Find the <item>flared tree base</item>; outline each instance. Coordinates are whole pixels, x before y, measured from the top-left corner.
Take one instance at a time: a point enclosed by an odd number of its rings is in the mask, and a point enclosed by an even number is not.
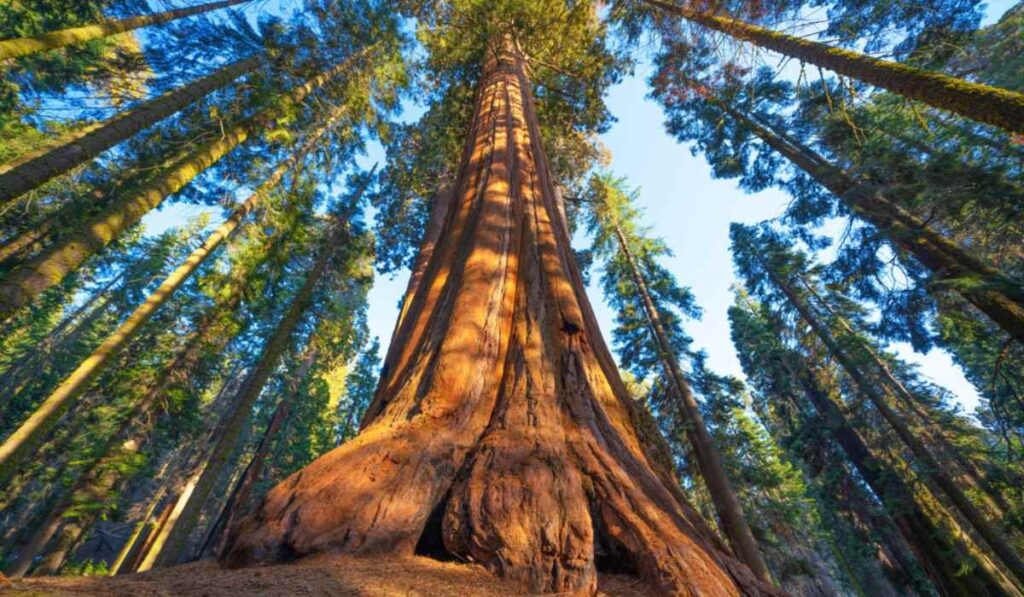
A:
[[[636,408],[601,337],[570,247],[568,230],[550,181],[522,59],[507,40],[498,40],[486,60],[460,177],[436,208],[406,296],[378,390],[360,435],[285,480],[267,495],[254,514],[232,530],[222,561],[231,566],[285,561],[317,553],[411,556],[418,546],[439,546],[456,558],[479,563],[503,577],[518,580],[538,592],[593,593],[599,565],[633,570],[657,592],[674,595],[754,595],[774,592],[731,556],[686,501],[666,469],[654,463],[639,433]]]

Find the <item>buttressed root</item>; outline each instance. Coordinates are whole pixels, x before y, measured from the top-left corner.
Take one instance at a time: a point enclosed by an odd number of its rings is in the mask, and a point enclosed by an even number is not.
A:
[[[569,248],[569,237],[555,202],[521,59],[506,46],[497,44],[485,67],[461,172],[446,203],[442,233],[424,243],[423,261],[394,336],[402,341],[391,350],[362,434],[297,472],[269,492],[255,512],[233,529],[222,559],[229,566],[288,560],[320,552],[411,555],[421,546],[439,546],[453,556],[482,563],[497,574],[524,582],[534,591],[593,593],[599,567],[635,572],[661,594],[725,595],[774,593],[728,553],[650,457],[635,428],[633,406],[600,334]]]

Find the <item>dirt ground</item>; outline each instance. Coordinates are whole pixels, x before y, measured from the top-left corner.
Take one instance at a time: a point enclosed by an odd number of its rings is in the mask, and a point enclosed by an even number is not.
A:
[[[293,595],[447,597],[479,597],[521,595],[526,593],[521,585],[496,578],[481,567],[469,564],[443,562],[421,557],[402,559],[374,559],[324,555],[305,559],[291,564],[232,570],[225,570],[211,562],[200,562],[138,574],[115,577],[54,577],[32,578],[13,583],[6,579],[0,580],[0,594],[16,596],[41,595],[77,595],[131,597],[172,596],[237,597]],[[601,576],[601,595],[628,597],[647,595],[642,586],[635,578],[619,576]]]

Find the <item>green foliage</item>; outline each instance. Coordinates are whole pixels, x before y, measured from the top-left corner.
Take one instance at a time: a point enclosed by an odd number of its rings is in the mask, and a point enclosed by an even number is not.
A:
[[[379,355],[380,347],[379,339],[375,337],[368,344],[364,346],[351,370],[345,377],[344,394],[338,402],[336,413],[336,425],[335,442],[339,444],[354,437],[358,431],[360,419],[372,400],[379,378],[381,359]]]
[[[831,586],[825,564],[811,550],[801,554],[805,544],[821,540],[824,535],[805,482],[743,400],[746,391],[742,381],[716,374],[708,369],[704,353],[693,351],[682,326],[683,318],[700,316],[692,296],[658,260],[671,254],[663,240],[652,238],[641,222],[642,213],[633,205],[639,193],[627,189],[626,182],[603,173],[592,178],[587,196],[580,207],[593,242],[592,253],[602,261],[602,286],[606,301],[615,309],[617,325],[612,334],[621,366],[650,388],[648,403],[668,440],[674,463],[698,508],[712,521],[715,511],[691,456],[677,394],[664,380],[668,378],[664,358],[679,358],[695,395],[700,397],[703,417],[752,529],[776,576],[788,586],[807,582],[822,583],[822,591]],[[642,294],[635,279],[630,257],[654,304],[671,347],[672,355],[662,354],[642,302]]]
[[[713,526],[714,510],[692,460],[675,396],[666,388],[663,353],[652,333],[635,275],[641,277],[701,411],[776,579],[794,593],[814,582],[818,593],[931,592],[920,567],[903,561],[890,517],[897,507],[872,493],[801,394],[810,379],[838,400],[882,462],[902,475],[919,472],[828,350],[805,326],[771,276],[787,280],[874,383],[885,385],[878,360],[1009,503],[1006,524],[1020,529],[1024,515],[1020,464],[1024,447],[1024,357],[1020,345],[956,294],[981,278],[937,279],[804,171],[786,161],[736,116],[787,135],[864,187],[870,187],[1014,281],[1024,280],[1024,161],[1018,138],[844,79],[801,72],[791,81],[730,42],[633,0],[601,5],[561,0],[404,0],[400,2],[305,0],[294,14],[223,12],[13,60],[0,66],[0,164],[239,60],[258,54],[261,68],[0,209],[0,244],[14,249],[0,261],[0,279],[166,172],[177,162],[237,123],[264,113],[251,138],[166,201],[192,204],[201,216],[155,235],[136,226],[0,327],[0,436],[7,436],[188,254],[216,222],[286,158],[289,171],[236,232],[164,306],[62,421],[33,461],[0,494],[0,542],[8,558],[53,513],[82,532],[68,543],[67,574],[106,574],[106,562],[72,557],[98,520],[137,519],[142,506],[164,488],[172,493],[204,457],[217,423],[231,412],[240,387],[305,278],[324,233],[341,220],[347,233],[255,406],[217,487],[227,488],[251,457],[273,414],[288,406],[252,497],[354,435],[377,387],[380,341],[368,338],[367,295],[375,270],[392,273],[410,265],[436,194],[455,185],[481,67],[489,47],[507,33],[526,61],[552,181],[565,198],[573,231],[580,224],[592,242],[576,255],[599,266],[601,291],[615,313],[614,347],[636,397],[651,411],[644,437],[661,430],[668,442],[651,441]],[[685,321],[701,316],[694,297],[667,267],[668,243],[651,235],[627,183],[601,170],[607,158],[597,138],[612,122],[604,97],[638,59],[637,46],[656,41],[652,95],[665,109],[668,132],[706,157],[716,177],[733,178],[750,193],[777,186],[794,198],[784,217],[768,226],[732,229],[737,270],[745,283],[729,316],[746,382],[711,371],[685,331]],[[831,42],[1011,89],[1024,89],[1021,37],[1024,9],[1012,8],[1000,23],[978,31],[978,0],[774,1],[695,4],[780,30],[813,26]],[[117,0],[21,0],[0,5],[0,37],[9,39],[136,13],[140,3]],[[974,421],[955,410],[951,396],[884,349],[893,340],[948,349],[984,398]],[[342,178],[373,139],[385,146],[388,161],[364,200],[352,196],[367,175]],[[299,103],[283,100],[286,90],[347,59],[346,71]],[[419,102],[424,109],[414,122],[395,122],[402,108]],[[206,503],[206,518],[214,519],[226,493]],[[310,135],[327,126],[316,145],[300,150]],[[839,244],[828,230],[848,223]]]

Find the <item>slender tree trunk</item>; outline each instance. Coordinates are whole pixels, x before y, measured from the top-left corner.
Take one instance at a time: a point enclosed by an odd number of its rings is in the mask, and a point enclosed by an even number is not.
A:
[[[846,545],[875,545],[877,549],[874,562],[877,567],[865,570],[847,565],[847,574],[851,576],[864,596],[890,595],[896,597],[912,590],[916,570],[925,570],[918,562],[913,549],[900,533],[900,528],[887,513],[879,512],[875,500],[864,490],[862,482],[854,478],[840,454],[833,449],[832,442],[824,442],[824,436],[815,436],[806,444],[802,445],[801,456],[808,464],[811,476],[824,486],[834,503],[852,519],[849,524],[829,529],[847,541]],[[834,549],[838,558],[848,562],[848,556],[842,548]],[[806,424],[819,424],[822,418],[807,419]],[[832,503],[825,502],[824,507],[833,508]],[[835,516],[838,512],[829,512]]]
[[[904,64],[875,58],[867,55],[775,31],[728,17],[716,15],[662,0],[643,0],[651,5],[713,30],[796,59],[809,63],[979,122],[990,124],[1017,133],[1024,133],[1024,94],[996,87],[971,82],[937,72],[921,70]]]
[[[193,251],[182,265],[175,269],[147,299],[66,379],[0,447],[0,483],[4,482],[39,443],[61,414],[81,398],[82,394],[120,351],[127,346],[149,319],[199,267],[238,227],[241,223],[294,166],[294,160],[287,160],[278,166],[264,183],[225,220],[202,244]],[[304,142],[304,149],[313,146],[328,130],[326,126],[319,129]]]
[[[175,502],[165,504],[159,516],[155,519],[141,545],[126,567],[122,567],[125,573],[139,572],[143,570],[142,565],[152,551],[155,543],[162,531],[166,526],[176,503],[177,497]]]
[[[13,577],[20,577],[25,573],[35,557],[46,545],[59,528],[62,521],[76,519],[73,527],[65,526],[65,533],[82,532],[105,513],[106,509],[90,509],[78,515],[68,516],[68,511],[81,500],[105,496],[120,479],[114,463],[127,453],[137,453],[149,440],[158,415],[153,409],[172,386],[192,374],[203,356],[205,343],[211,340],[222,346],[230,339],[224,336],[211,338],[214,313],[210,313],[199,325],[180,353],[165,370],[160,380],[150,388],[129,414],[122,419],[119,429],[108,436],[105,446],[97,451],[98,457],[85,467],[76,480],[66,489],[58,491],[56,505],[50,509],[47,520],[38,527],[27,543],[19,551],[19,558],[7,573]],[[237,288],[217,311],[233,309],[241,299],[241,289]],[[54,573],[64,561],[58,560],[49,557],[50,563],[43,573]]]
[[[129,564],[123,569],[126,572],[147,570],[152,567],[189,498],[210,457],[209,451],[204,448],[214,442],[221,421],[229,417],[235,406],[235,399],[241,380],[238,375],[242,366],[238,365],[226,377],[211,405],[204,430],[189,448],[180,450],[171,457],[170,469],[174,475],[180,470],[184,474],[179,465],[188,464],[189,458],[193,461],[186,477],[183,477],[177,487],[165,486],[172,499],[167,503]]]
[[[249,373],[240,390],[236,408],[217,433],[217,442],[213,448],[209,462],[195,486],[194,490],[161,551],[159,562],[163,565],[177,564],[188,557],[187,550],[188,539],[198,522],[202,510],[218,479],[230,463],[230,458],[250,416],[252,409],[283,354],[288,348],[293,332],[300,323],[311,301],[318,283],[325,272],[335,248],[346,235],[347,222],[340,221],[333,224],[334,228],[326,237],[302,286],[297,292],[280,322],[262,350],[256,364]],[[361,196],[372,177],[368,177],[357,196]]]
[[[33,576],[45,576],[57,574],[67,561],[88,531],[98,518],[98,514],[94,512],[87,512],[76,516],[65,518],[61,516],[63,509],[53,514],[56,521],[62,521],[55,544],[43,558],[33,572]],[[111,492],[117,487],[117,483],[120,478],[116,470],[105,470],[84,487],[84,499],[103,501],[111,499]]]
[[[233,6],[252,0],[221,0],[215,2],[148,15],[144,15],[55,31],[37,36],[11,39],[0,41],[0,60],[19,57],[98,39],[148,26],[160,24],[219,9]]]
[[[808,373],[797,376],[805,396],[825,423],[830,434],[868,485],[887,505],[891,516],[899,528],[903,537],[913,549],[916,558],[936,585],[945,595],[1019,593],[1010,580],[1005,577],[980,553],[979,566],[969,574],[959,575],[962,565],[952,554],[975,551],[968,546],[958,545],[956,540],[944,540],[950,531],[937,527],[919,505],[914,490],[903,481],[898,472],[891,470],[875,456],[847,421],[841,410]],[[955,529],[957,525],[953,519],[947,519],[947,525]]]
[[[300,369],[290,381],[286,394],[277,405],[250,461],[229,495],[228,499],[211,529],[200,553],[200,557],[210,555],[215,556],[223,550],[227,536],[226,531],[234,525],[251,496],[252,490],[262,473],[269,450],[277,436],[282,424],[288,416],[302,383],[306,378],[315,360],[316,350],[308,347],[302,359]]]
[[[974,257],[884,196],[875,188],[857,184],[849,174],[831,164],[808,148],[783,134],[765,127],[742,113],[720,102],[715,102],[723,111],[739,121],[767,144],[803,170],[852,209],[858,215],[880,230],[898,248],[912,255],[938,278],[943,280],[972,279],[978,282],[955,285],[956,291],[1020,342],[1024,343],[1024,290],[1013,278]]]
[[[956,462],[960,471],[958,479],[978,492],[985,506],[996,519],[1005,521],[1009,506],[999,490],[992,485],[969,457],[958,447],[953,445],[942,428],[935,420],[933,414],[923,409],[918,401],[892,372],[889,366],[867,342],[857,333],[846,319],[837,313],[817,292],[811,284],[802,276],[797,276],[802,285],[843,329],[850,339],[854,341],[875,366],[884,383],[896,396],[917,421],[925,438],[941,450],[943,454]]]
[[[262,55],[257,55],[226,66],[207,76],[144,103],[107,121],[95,124],[70,134],[38,150],[24,155],[0,167],[0,205],[27,192],[83,163],[87,162],[109,148],[194,103],[216,90],[259,67],[267,58]]]
[[[68,274],[76,269],[90,256],[112,241],[168,197],[183,188],[193,179],[252,136],[256,134],[281,111],[275,108],[269,108],[259,115],[242,121],[229,128],[217,139],[201,147],[176,163],[140,189],[106,208],[90,221],[80,225],[41,254],[9,273],[0,284],[0,320],[10,317],[15,311],[28,304],[41,292],[58,283]],[[328,81],[352,66],[350,58],[290,91],[284,98],[287,103],[299,104],[311,93]],[[0,448],[0,463],[5,458]]]
[[[125,541],[115,558],[110,565],[108,572],[108,576],[114,576],[119,573],[133,550],[139,539],[143,534],[158,506],[166,493],[166,486],[162,486],[153,497],[150,498],[148,507],[134,527],[132,532]]]
[[[168,505],[158,525],[154,530],[140,554],[140,560],[135,570],[141,572],[149,570],[154,566],[161,555],[168,539],[175,529],[182,514],[189,503],[197,485],[204,473],[209,462],[210,454],[200,460],[197,464],[191,475],[185,480],[177,496],[172,503]]]
[[[734,559],[656,467],[634,427],[638,415],[599,332],[557,210],[523,59],[508,38],[500,38],[486,52],[464,156],[442,233],[405,317],[404,341],[382,381],[361,434],[282,482],[264,498],[258,510],[232,530],[224,559],[230,565],[289,559],[323,551],[411,555],[418,548],[444,550],[526,584],[534,591],[593,591],[596,587],[595,547],[615,554],[661,594],[750,595],[774,592]]]
[[[764,260],[759,254],[755,253],[773,282],[785,295],[789,301],[854,381],[860,390],[871,402],[918,462],[921,474],[935,484],[981,537],[1006,568],[1016,577],[1018,583],[1024,579],[1024,563],[1000,531],[991,524],[966,496],[944,467],[936,460],[930,451],[907,427],[886,401],[885,397],[878,389],[862,372],[855,362],[838,343],[795,292]]]
[[[766,582],[771,582],[770,573],[763,559],[745,516],[741,505],[732,487],[718,451],[711,438],[698,405],[678,364],[678,357],[672,348],[658,312],[626,238],[619,224],[612,222],[621,251],[627,262],[650,328],[654,337],[664,372],[675,388],[676,400],[689,442],[696,456],[700,473],[708,489],[722,528],[739,559],[748,565],[757,576]]]

